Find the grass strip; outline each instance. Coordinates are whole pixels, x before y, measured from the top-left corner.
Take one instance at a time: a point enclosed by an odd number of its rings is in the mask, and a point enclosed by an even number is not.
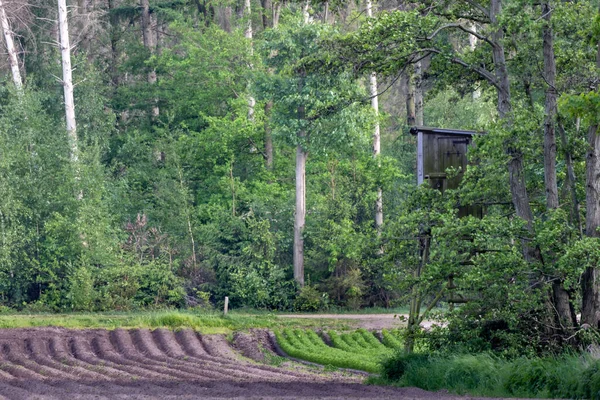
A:
[[[327,319],[298,319],[282,318],[271,314],[251,315],[235,313],[231,313],[226,316],[219,312],[209,310],[193,311],[160,310],[157,311],[119,312],[97,313],[68,313],[54,314],[50,313],[38,314],[10,313],[0,315],[0,328],[61,327],[75,329],[84,329],[99,328],[110,329],[123,328],[127,329],[142,328],[152,329],[162,327],[173,329],[191,328],[205,334],[227,334],[234,331],[255,328],[275,329],[292,328],[301,328],[322,329],[326,326],[341,329],[346,327],[346,322]]]
[[[383,364],[381,378],[372,379],[372,383],[385,383],[403,386],[414,386],[431,391],[437,391],[445,389],[458,394],[468,394],[478,396],[534,398],[573,398],[600,399],[600,360],[596,360],[588,355],[568,355],[540,358],[524,358],[508,361],[486,354],[471,355],[466,354],[443,356],[431,356],[424,354],[413,354],[407,355],[399,352]]]

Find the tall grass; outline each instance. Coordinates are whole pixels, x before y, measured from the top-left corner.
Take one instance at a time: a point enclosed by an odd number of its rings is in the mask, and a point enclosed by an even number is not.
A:
[[[568,355],[540,358],[522,358],[510,361],[500,359],[489,354],[469,355],[431,356],[424,354],[414,354],[408,355],[398,352],[383,364],[381,379],[385,382],[403,386],[414,386],[433,391],[444,389],[460,394],[469,394],[483,396],[506,397],[567,398],[600,399],[600,360],[594,359],[588,355]]]

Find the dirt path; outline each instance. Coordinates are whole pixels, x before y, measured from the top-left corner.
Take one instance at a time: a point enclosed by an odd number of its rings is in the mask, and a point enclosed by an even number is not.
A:
[[[219,335],[204,336],[190,330],[175,332],[166,329],[148,330],[86,330],[78,331],[59,328],[0,329],[0,400],[5,399],[145,399],[357,399],[452,399],[458,397],[440,393],[432,393],[413,388],[397,388],[361,385],[359,376],[323,372],[297,367],[293,368],[275,367],[257,363],[241,357],[225,338]],[[260,342],[260,334],[244,334],[246,344],[255,339]]]

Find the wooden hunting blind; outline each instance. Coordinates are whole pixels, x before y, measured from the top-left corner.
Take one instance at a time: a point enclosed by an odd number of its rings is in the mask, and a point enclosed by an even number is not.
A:
[[[473,131],[417,126],[410,129],[410,134],[417,136],[417,183],[420,185],[428,181],[431,187],[443,192],[449,189],[457,189],[467,168],[467,151],[472,142],[473,136],[480,133]],[[482,207],[471,207],[460,207],[459,216],[469,215],[482,216]],[[446,172],[448,168],[454,168],[458,172],[450,177]]]

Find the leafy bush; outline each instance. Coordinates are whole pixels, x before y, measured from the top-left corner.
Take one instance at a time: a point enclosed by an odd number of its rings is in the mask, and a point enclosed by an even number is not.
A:
[[[319,292],[315,286],[310,285],[306,285],[301,289],[296,298],[294,302],[294,309],[297,311],[321,311],[327,309],[329,301],[327,294]]]

